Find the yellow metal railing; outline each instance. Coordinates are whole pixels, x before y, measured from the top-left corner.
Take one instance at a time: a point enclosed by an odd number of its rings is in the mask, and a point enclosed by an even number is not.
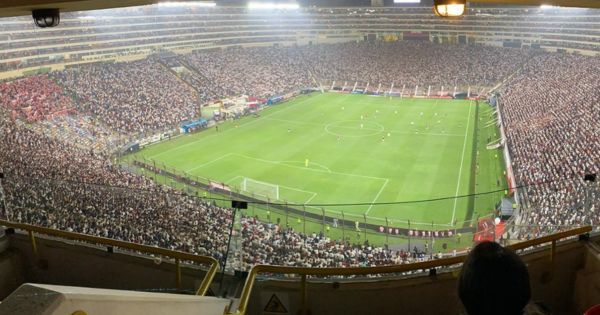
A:
[[[307,296],[307,287],[306,280],[308,275],[315,276],[342,276],[357,275],[390,274],[418,270],[425,270],[459,264],[463,262],[466,256],[458,256],[416,263],[373,267],[329,268],[310,268],[264,265],[255,265],[249,273],[241,295],[238,311],[232,312],[226,309],[226,314],[245,314],[256,277],[261,273],[284,274],[296,274],[301,276],[301,314],[306,314]],[[210,266],[196,294],[205,295],[218,269],[218,261],[212,257],[202,256],[150,246],[84,234],[70,232],[31,225],[0,220],[0,225],[26,231],[28,232],[33,251],[37,255],[38,248],[35,233],[69,239],[117,247],[142,252],[155,254],[175,259],[177,286],[181,287],[181,260],[204,264],[209,264]],[[588,233],[592,231],[592,226],[586,226],[506,246],[514,250],[519,250],[551,242],[550,251],[550,260],[553,261],[556,250],[556,244],[558,240]]]
[[[176,282],[179,289],[181,289],[181,261],[191,261],[201,264],[206,264],[210,266],[200,286],[196,292],[197,295],[205,295],[217,271],[219,265],[217,260],[211,257],[198,255],[156,247],[144,245],[123,241],[90,235],[59,230],[42,227],[26,224],[0,220],[0,226],[8,227],[28,232],[34,254],[38,255],[38,248],[35,233],[62,238],[99,244],[122,248],[135,251],[154,254],[175,259],[175,264]]]
[[[384,274],[399,273],[417,270],[426,270],[438,267],[442,267],[460,264],[465,260],[466,256],[457,256],[448,258],[408,264],[373,267],[329,268],[308,268],[265,265],[256,265],[251,269],[242,292],[238,308],[234,313],[227,309],[225,314],[235,314],[242,315],[246,312],[249,300],[256,277],[260,273],[285,274],[296,274],[301,276],[300,288],[301,290],[301,307],[300,314],[307,314],[307,292],[306,275],[319,276],[369,275],[372,274]],[[592,231],[592,226],[585,226],[554,234],[506,246],[514,250],[519,250],[539,245],[550,242],[550,260],[553,261],[556,250],[556,242],[561,239],[580,235],[588,233]]]

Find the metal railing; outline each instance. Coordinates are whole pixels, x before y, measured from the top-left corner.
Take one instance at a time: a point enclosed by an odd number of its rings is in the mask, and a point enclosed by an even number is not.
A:
[[[175,259],[176,271],[175,269],[177,288],[181,290],[181,261],[192,261],[199,264],[205,264],[210,266],[196,293],[202,296],[206,294],[219,266],[218,261],[212,257],[196,255],[179,251],[171,250],[163,248],[144,245],[118,240],[78,233],[70,232],[37,226],[26,224],[0,220],[0,226],[3,226],[20,230],[27,231],[29,236],[34,254],[38,256],[38,248],[35,233],[61,238],[117,247],[129,250],[159,255]]]
[[[284,274],[295,274],[301,276],[300,286],[301,294],[301,305],[300,314],[307,314],[307,298],[308,296],[306,278],[308,275],[313,276],[340,276],[359,275],[388,274],[399,273],[417,270],[426,270],[438,267],[444,267],[462,263],[466,258],[466,256],[456,256],[454,257],[408,264],[371,267],[331,268],[308,268],[265,265],[255,265],[249,273],[244,286],[237,311],[233,312],[227,309],[225,313],[230,314],[242,315],[246,313],[249,300],[258,273]],[[562,239],[586,234],[592,231],[592,226],[585,226],[522,242],[509,245],[506,247],[516,250],[520,250],[540,245],[546,243],[551,243],[550,250],[550,260],[553,261],[556,253],[556,242]]]

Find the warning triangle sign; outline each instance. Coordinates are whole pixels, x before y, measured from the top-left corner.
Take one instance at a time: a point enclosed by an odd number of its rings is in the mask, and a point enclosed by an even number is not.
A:
[[[274,294],[273,294],[266,305],[264,309],[265,312],[276,313],[288,313],[287,309],[285,308],[279,298]]]

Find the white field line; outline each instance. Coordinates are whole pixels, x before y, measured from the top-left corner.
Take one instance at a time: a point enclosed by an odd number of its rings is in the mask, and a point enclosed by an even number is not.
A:
[[[304,202],[305,204],[311,201],[317,194],[316,192],[309,191],[296,188],[289,187],[289,186],[280,185],[278,186],[286,189],[293,190],[305,193],[312,194],[312,195],[308,200]]]
[[[309,162],[309,164],[313,164],[320,167],[321,168],[325,170],[330,173],[332,173],[331,169],[326,166],[323,165],[315,162]],[[279,161],[279,163],[286,164],[292,163],[299,164],[303,165],[305,163],[301,161]]]
[[[236,176],[232,178],[225,182],[225,184],[228,184],[234,181],[239,178],[241,178],[244,176],[239,175],[237,176]]]
[[[313,201],[311,200],[315,199],[313,198],[317,196],[317,193],[314,193],[314,195],[303,203],[307,204],[311,202],[309,201]]]
[[[318,172],[325,173],[337,174],[339,175],[350,176],[374,179],[381,180],[385,180],[382,186],[372,202],[366,213],[367,215],[372,207],[374,202],[377,200],[388,183],[390,179],[386,178],[374,177],[370,176],[353,174],[337,172],[329,171],[329,172],[316,169],[311,169],[303,167],[299,167],[287,164],[281,162],[262,159],[236,153],[232,153],[232,155],[239,156],[243,158],[251,159],[272,164],[276,164],[298,169]],[[309,193],[313,193],[314,196],[304,203],[307,203],[313,199],[317,194],[313,192],[304,190],[297,189],[281,185],[278,186],[289,189]],[[321,208],[314,207],[313,208],[319,209]],[[329,212],[334,212],[333,210]]]
[[[462,154],[461,161],[457,183],[457,186],[455,194],[454,204],[451,222],[450,223],[450,224],[454,223],[457,204],[458,199],[457,198],[459,192],[461,179],[462,175],[463,164],[465,155],[465,150],[467,142],[469,129],[471,111],[472,109],[472,102],[470,102],[469,105],[469,109],[467,125],[464,137],[463,149]]]
[[[379,131],[383,132],[385,131],[392,132],[396,134],[414,135],[416,134],[420,135],[433,136],[460,137],[464,137],[462,134],[444,133],[433,133],[419,132],[417,133],[413,132],[409,132],[397,130],[388,130],[384,129],[384,130],[372,128],[364,128],[363,126],[362,130],[375,131]],[[267,120],[271,120],[275,121],[286,122],[301,125],[310,125],[322,127],[324,128],[330,124],[322,124],[302,121],[298,121],[282,119],[272,118],[264,118]],[[358,127],[340,126],[335,126],[335,128],[355,130],[362,129]]]
[[[344,173],[336,172],[331,171],[329,168],[325,167],[327,170],[325,171],[317,169],[313,169],[286,164],[288,163],[297,161],[285,161],[281,162],[262,159],[257,158],[241,154],[233,153],[229,153],[220,157],[195,167],[185,172],[187,172],[199,168],[218,161],[224,158],[231,156],[238,156],[243,158],[255,160],[267,163],[276,164],[298,169],[305,170],[342,175],[346,176],[350,176],[367,178],[381,180],[385,180],[384,187],[390,179],[384,178],[374,177],[362,175]],[[318,195],[316,192],[304,190],[287,186],[282,185],[278,185],[278,186],[286,189],[298,191],[313,195],[308,200],[303,203],[308,203],[314,199]],[[225,182],[227,184],[243,176],[239,175],[230,179]],[[382,192],[380,191],[377,197]]]
[[[184,147],[206,140],[206,138],[213,137],[221,133],[230,131],[231,130],[236,130],[242,127],[247,126],[260,121],[266,118],[288,110],[291,108],[303,103],[312,98],[308,98],[295,104],[289,105],[288,103],[288,107],[278,111],[267,114],[249,122],[239,125],[239,128],[233,128],[227,129],[221,132],[217,133],[216,132],[211,135],[199,139],[164,151],[149,157],[150,160],[156,157],[167,153],[176,150],[178,150]]]
[[[184,172],[189,172],[203,167],[207,165],[211,164],[229,156],[230,156],[234,153],[227,153],[215,159],[201,164],[187,170]]]
[[[388,183],[389,181],[389,179],[386,179],[384,183],[377,194],[374,199],[371,203],[368,209],[366,210],[365,215],[369,215],[368,214],[376,201],[379,197],[382,192]]]
[[[308,203],[318,195],[316,192],[304,190],[287,186],[275,184],[272,184],[280,187],[285,189],[297,191],[312,195],[304,202],[304,204]],[[240,178],[242,178],[246,176],[238,175],[226,181],[225,184],[228,184]],[[261,194],[256,194],[264,197],[268,197]],[[271,184],[272,183],[264,182],[263,183]],[[283,200],[278,200],[281,201],[285,201]],[[291,202],[294,203],[296,202]]]
[[[296,166],[276,161],[269,160],[257,158],[242,154],[236,153],[230,153],[233,155],[262,162],[273,164],[282,165],[287,167],[299,169],[307,171],[311,171],[315,172],[326,173],[341,175],[345,176],[365,178],[381,180],[389,180],[386,178],[376,177],[364,175],[353,174],[333,171],[330,172],[323,170]]]

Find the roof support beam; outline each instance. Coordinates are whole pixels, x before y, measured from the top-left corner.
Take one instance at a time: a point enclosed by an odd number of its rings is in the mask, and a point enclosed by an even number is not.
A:
[[[114,8],[134,6],[145,5],[151,4],[159,2],[159,0],[0,0],[0,17],[30,15],[32,9],[57,8],[61,10],[61,12],[74,11],[96,10]]]

